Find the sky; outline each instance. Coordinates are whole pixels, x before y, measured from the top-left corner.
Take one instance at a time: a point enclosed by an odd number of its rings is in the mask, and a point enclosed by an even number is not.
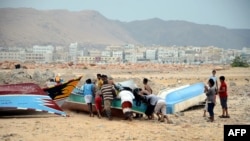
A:
[[[172,20],[176,20],[185,21],[201,24],[216,25],[225,27],[231,29],[250,29],[250,0],[0,0],[0,8],[17,8],[22,7],[33,8],[39,10],[45,10],[66,9],[70,11],[74,11],[93,10],[97,11],[101,14],[107,18],[111,20],[118,20],[123,22],[127,22],[139,20],[145,20],[155,18],[159,18],[166,21]]]

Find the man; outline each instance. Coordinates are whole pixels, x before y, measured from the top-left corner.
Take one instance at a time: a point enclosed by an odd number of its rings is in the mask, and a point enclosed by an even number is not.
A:
[[[114,90],[112,85],[108,83],[108,81],[104,75],[103,80],[103,84],[101,88],[101,92],[103,96],[104,104],[104,108],[107,116],[109,120],[112,120],[111,103],[112,104]]]
[[[141,90],[140,88],[139,95],[141,96],[142,100],[143,101],[147,104],[147,108],[145,112],[145,113],[148,118],[149,119],[153,119],[154,115],[153,117],[154,109],[158,100],[158,97],[156,95],[152,94],[151,94],[146,90]]]
[[[167,123],[172,123],[169,119],[166,113],[166,104],[165,100],[153,94],[149,94],[149,92],[144,90],[141,90],[139,93],[139,94],[144,100],[147,104],[148,106],[146,111],[145,112],[145,113],[148,117],[148,119],[152,119],[153,117],[153,116],[154,111],[157,115],[158,119],[158,121],[162,122],[166,121],[163,119],[165,118],[167,119]],[[148,95],[144,95],[145,92]]]
[[[144,86],[144,90],[148,91],[150,95],[151,94],[153,93],[152,89],[148,84],[148,79],[146,78],[144,78],[143,81]]]
[[[132,92],[131,92],[132,90],[128,88],[124,88],[124,89],[120,91],[117,97],[117,98],[121,98],[121,103],[123,112],[125,116],[125,120],[130,119],[128,120],[132,121],[132,111],[133,99],[135,98]]]
[[[213,79],[215,83],[216,94],[217,94],[218,88],[218,83],[216,75],[216,70],[212,70],[212,77],[211,75],[209,79]]]
[[[98,73],[97,76],[97,89],[100,90],[102,85],[103,85],[102,76],[102,75]]]
[[[61,77],[60,73],[57,73],[56,77],[55,78],[55,82],[58,84],[62,83],[61,82]]]

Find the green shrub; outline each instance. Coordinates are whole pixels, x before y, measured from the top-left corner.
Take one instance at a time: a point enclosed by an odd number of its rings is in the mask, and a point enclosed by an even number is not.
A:
[[[235,58],[231,64],[232,67],[249,67],[249,64],[239,56],[235,57]]]

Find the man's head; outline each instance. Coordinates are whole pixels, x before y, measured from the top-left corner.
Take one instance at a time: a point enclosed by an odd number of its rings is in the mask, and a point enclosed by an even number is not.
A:
[[[212,70],[212,74],[215,75],[216,74],[216,70]]]
[[[101,77],[102,80],[104,84],[107,84],[108,83],[108,79],[107,75],[104,75],[104,73]]]
[[[148,79],[146,78],[143,79],[143,84],[147,84],[148,83]]]
[[[209,79],[208,84],[210,84],[210,87],[213,87],[215,83],[213,79]]]
[[[219,77],[220,81],[225,81],[225,77],[223,76],[221,76]]]
[[[98,73],[97,76],[98,79],[101,79],[101,74]]]

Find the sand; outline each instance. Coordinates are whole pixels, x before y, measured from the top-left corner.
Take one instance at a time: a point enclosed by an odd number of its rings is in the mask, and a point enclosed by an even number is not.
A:
[[[215,122],[207,122],[207,118],[203,118],[203,107],[195,107],[177,114],[168,114],[169,118],[173,121],[173,124],[163,123],[157,121],[157,119],[151,120],[147,120],[143,118],[130,121],[126,121],[121,118],[115,117],[111,122],[104,117],[100,119],[96,117],[89,117],[87,113],[82,112],[66,111],[70,116],[68,117],[62,117],[57,115],[49,114],[24,115],[20,116],[10,116],[0,117],[0,140],[3,141],[84,141],[94,141],[98,140],[107,141],[150,141],[154,140],[161,141],[165,140],[178,141],[223,141],[224,129],[224,125],[231,125],[246,124],[250,125],[250,68],[232,68],[217,70],[217,76],[224,75],[229,88],[229,98],[228,102],[230,118],[220,118],[217,116],[221,115],[221,108],[218,99],[214,110],[215,114]],[[150,78],[150,83],[155,93],[164,88],[166,88],[198,82],[206,82],[214,66],[209,67],[189,68],[176,70],[148,72],[138,70],[136,71],[122,71],[117,73],[106,70],[101,70],[101,72],[108,73],[117,81],[129,79],[133,79],[138,83],[138,87],[143,85],[139,83],[145,77]],[[82,72],[78,70],[70,70],[75,75],[84,75],[85,77],[94,76],[98,71],[89,69]],[[59,70],[65,77],[69,70]]]

